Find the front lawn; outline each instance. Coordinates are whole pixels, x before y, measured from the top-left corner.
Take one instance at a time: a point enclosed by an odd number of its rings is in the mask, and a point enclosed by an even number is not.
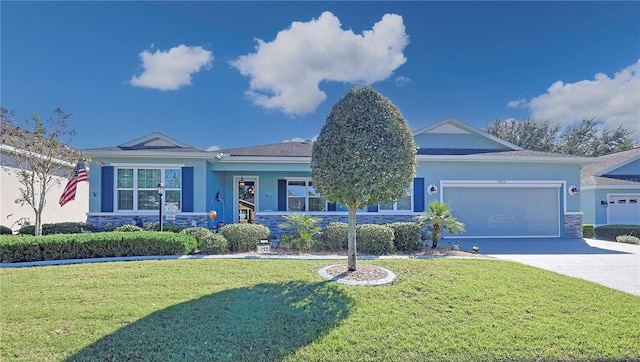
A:
[[[317,272],[321,267],[346,261],[252,260],[198,259],[87,264],[9,269],[0,269],[0,361],[79,361],[168,360],[277,361],[384,361],[575,360],[640,360],[640,298],[591,283],[515,263],[486,259],[384,260],[358,262],[378,265],[393,271],[398,276],[392,285],[373,287],[351,286],[323,280]]]

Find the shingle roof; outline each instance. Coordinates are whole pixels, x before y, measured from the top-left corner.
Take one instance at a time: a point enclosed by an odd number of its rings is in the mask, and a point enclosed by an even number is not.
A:
[[[304,141],[306,142],[287,142],[255,146],[236,148],[216,151],[221,153],[233,156],[244,156],[267,157],[311,157],[313,143],[311,142]]]
[[[605,176],[602,174],[618,167],[616,166],[621,166],[635,159],[640,158],[640,148],[636,148],[629,150],[594,158],[599,162],[588,164],[583,166],[581,172],[581,186],[604,185],[640,185],[640,182],[631,181]]]

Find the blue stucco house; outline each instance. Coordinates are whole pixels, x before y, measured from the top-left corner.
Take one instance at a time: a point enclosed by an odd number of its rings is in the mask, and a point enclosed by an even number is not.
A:
[[[347,221],[347,210],[343,206],[325,202],[315,190],[311,176],[310,165],[312,142],[292,142],[235,148],[210,152],[197,149],[161,133],[152,133],[117,146],[82,150],[90,160],[90,181],[92,186],[88,222],[103,227],[131,223],[135,215],[147,222],[157,222],[159,215],[157,184],[162,182],[166,188],[163,200],[166,223],[214,227],[219,224],[253,222],[266,225],[278,236],[283,215],[295,212],[313,214],[322,218],[323,225],[331,221]],[[418,165],[412,187],[406,190],[406,196],[391,204],[371,205],[358,211],[357,223],[413,221],[415,216],[423,212],[430,201],[437,200],[451,204],[455,217],[466,224],[466,232],[456,238],[526,238],[539,237],[566,238],[581,237],[583,220],[580,202],[580,166],[594,160],[586,158],[524,150],[453,118],[449,118],[414,131]],[[217,214],[214,220],[208,216],[211,210]]]
[[[581,176],[581,204],[584,215],[582,220],[586,224],[592,224],[598,226],[608,224],[640,224],[640,175],[640,147],[629,150],[595,158],[592,163],[583,166]]]

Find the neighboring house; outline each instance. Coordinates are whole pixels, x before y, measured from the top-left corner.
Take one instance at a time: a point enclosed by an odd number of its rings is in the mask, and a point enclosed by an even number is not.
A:
[[[310,167],[312,142],[293,142],[236,148],[212,152],[203,151],[159,133],[153,133],[115,147],[87,149],[82,152],[92,159],[90,178],[96,192],[90,199],[88,222],[103,227],[131,223],[135,215],[147,222],[157,222],[159,217],[157,183],[164,182],[166,189],[163,201],[178,206],[174,223],[210,227],[220,222],[228,223],[253,222],[266,225],[278,236],[283,215],[295,212],[312,214],[321,217],[323,225],[331,221],[347,221],[347,209],[343,206],[325,202],[314,189]],[[415,216],[423,212],[430,201],[437,200],[451,204],[455,218],[467,224],[465,233],[455,237],[513,237],[518,238],[541,237],[582,237],[579,189],[581,165],[593,160],[586,158],[524,150],[453,118],[448,118],[437,123],[414,131],[414,137],[417,147],[417,173],[405,197],[389,204],[371,205],[358,211],[357,223],[413,221]],[[208,210],[216,210],[216,220],[209,220]]]
[[[15,175],[17,170],[15,161],[10,154],[16,150],[14,146],[2,143],[0,147],[0,224],[11,228],[14,232],[24,225],[35,224],[35,213],[29,205],[14,202],[20,195],[19,188],[23,187]],[[68,174],[73,166],[69,164],[69,169],[64,169],[64,174],[52,175],[56,181],[48,191],[45,199],[46,203],[42,213],[42,224],[65,222],[86,222],[89,207],[88,203],[90,192],[89,183],[82,182],[77,185],[76,198],[61,208],[58,202],[68,180]]]
[[[640,147],[629,150],[594,158],[596,162],[583,166],[581,173],[581,201],[585,224],[592,224],[597,226],[607,224],[640,224],[640,172]]]

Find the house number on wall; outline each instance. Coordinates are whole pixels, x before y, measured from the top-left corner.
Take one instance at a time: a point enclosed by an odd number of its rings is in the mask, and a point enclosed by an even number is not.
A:
[[[504,184],[507,182],[504,180],[498,180],[497,183],[500,184]]]

